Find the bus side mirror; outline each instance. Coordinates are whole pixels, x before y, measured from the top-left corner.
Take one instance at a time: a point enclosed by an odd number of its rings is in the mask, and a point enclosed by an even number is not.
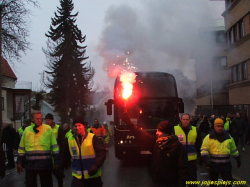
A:
[[[107,108],[107,115],[112,115],[112,105],[114,104],[114,100],[113,99],[109,99],[106,103],[105,101],[105,104]]]
[[[184,113],[184,104],[183,99],[179,98],[178,106],[179,108],[179,113]]]

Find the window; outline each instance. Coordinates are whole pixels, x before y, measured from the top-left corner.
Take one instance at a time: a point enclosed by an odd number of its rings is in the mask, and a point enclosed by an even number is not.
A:
[[[4,97],[2,97],[2,111],[4,111]]]
[[[245,34],[244,29],[244,23],[242,19],[240,22],[240,35],[242,38]]]
[[[227,67],[227,57],[221,57],[220,60],[220,66],[223,67]]]
[[[233,67],[232,68],[232,81],[235,82],[236,82],[236,74],[237,74],[236,70],[236,66],[235,66]]]
[[[247,62],[244,62],[243,65],[243,79],[247,79],[248,77],[247,66]]]
[[[225,32],[218,32],[216,36],[216,41],[219,43],[225,43],[226,41],[226,39]]]
[[[240,63],[237,67],[237,80],[240,81],[242,80],[242,67]]]
[[[234,33],[233,29],[231,29],[230,34],[230,44],[233,44],[234,42]]]
[[[246,117],[250,116],[248,114],[248,105],[244,105],[243,108],[244,106],[244,110]]]
[[[239,33],[238,24],[236,24],[235,28],[234,26],[235,39],[237,42],[240,38]]]

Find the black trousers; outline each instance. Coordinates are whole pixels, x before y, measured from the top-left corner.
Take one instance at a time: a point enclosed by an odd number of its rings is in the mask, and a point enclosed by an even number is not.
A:
[[[232,181],[232,176],[231,171],[222,172],[218,172],[210,171],[210,180],[213,181],[218,181],[219,174],[221,174],[222,180],[225,181]],[[212,185],[212,184],[209,186],[214,187],[218,187],[218,185]],[[226,185],[227,187],[231,187],[232,185],[232,184],[230,185]]]
[[[8,162],[7,166],[11,167],[15,167],[14,158],[13,150],[13,146],[10,146],[6,145],[7,149],[7,156]]]
[[[41,170],[43,171],[35,170],[27,170],[26,172],[27,182],[26,186],[29,187],[37,187],[37,175],[41,176],[40,177],[40,179],[41,187],[53,187],[52,175],[52,171],[50,170]]]
[[[79,179],[75,177],[73,177],[72,180],[71,187],[102,187],[103,185],[103,183],[101,177],[99,177],[88,179],[83,179],[85,178]]]
[[[193,161],[188,161],[189,172],[187,177],[187,181],[197,181],[197,160],[191,160]],[[188,185],[188,187],[195,187],[198,185]]]

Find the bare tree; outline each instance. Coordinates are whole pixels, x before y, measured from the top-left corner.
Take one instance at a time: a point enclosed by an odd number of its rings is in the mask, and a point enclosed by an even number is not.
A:
[[[2,72],[2,56],[3,56],[10,61],[13,59],[20,60],[21,56],[20,53],[22,52],[24,53],[28,49],[29,43],[27,40],[28,32],[28,27],[30,11],[27,7],[28,4],[34,7],[39,7],[37,1],[33,0],[0,0],[0,57],[0,72]],[[0,112],[0,140],[1,138],[2,116],[2,112]],[[2,76],[0,73],[0,97],[1,99],[2,89],[1,85],[2,81]],[[0,99],[0,107],[0,111],[2,111],[2,100]]]

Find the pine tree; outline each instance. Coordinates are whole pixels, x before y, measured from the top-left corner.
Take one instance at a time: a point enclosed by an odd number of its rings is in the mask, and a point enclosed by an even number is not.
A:
[[[75,14],[71,14],[74,7],[72,0],[60,0],[60,7],[57,7],[57,14],[55,11],[55,18],[52,18],[52,24],[46,36],[48,37],[47,47],[44,51],[48,60],[48,71],[45,71],[46,75],[45,84],[51,90],[50,95],[50,103],[55,107],[55,111],[59,112],[62,123],[69,122],[69,118],[79,114],[84,115],[84,110],[87,100],[87,94],[90,90],[90,86],[94,73],[94,69],[92,68],[90,63],[82,62],[89,58],[85,56],[86,46],[80,46],[85,40],[86,36],[83,36],[81,30],[80,31],[75,23],[78,12]]]

